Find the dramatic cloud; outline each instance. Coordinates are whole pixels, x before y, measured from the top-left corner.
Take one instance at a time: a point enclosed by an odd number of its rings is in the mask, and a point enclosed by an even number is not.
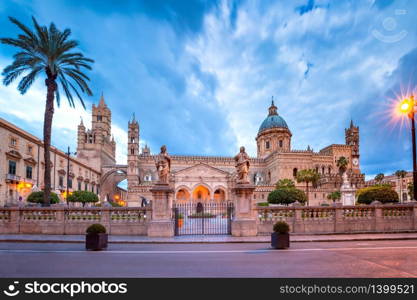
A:
[[[386,111],[389,100],[403,89],[415,85],[417,61],[415,15],[417,3],[406,1],[249,1],[182,1],[126,1],[121,4],[111,1],[54,1],[45,6],[42,1],[17,1],[0,4],[0,25],[8,35],[13,36],[18,32],[5,18],[11,14],[26,23],[30,23],[30,16],[35,15],[41,23],[55,22],[60,28],[69,27],[80,42],[82,51],[95,60],[91,85],[96,95],[88,100],[90,104],[97,101],[102,91],[113,113],[113,133],[118,143],[118,162],[125,162],[127,121],[134,111],[140,123],[142,144],[147,143],[155,153],[165,143],[171,153],[221,155],[233,155],[241,144],[246,146],[251,155],[256,155],[255,137],[260,124],[266,116],[271,97],[275,97],[279,112],[286,120],[293,134],[293,146],[297,149],[304,149],[309,145],[317,151],[330,143],[344,143],[344,130],[352,118],[361,128],[361,168],[369,176],[380,172],[389,173],[401,168],[408,169],[411,164],[409,129],[391,125]],[[27,95],[21,96],[13,86],[0,88],[0,115],[39,136],[41,132],[45,91],[40,79]],[[55,114],[53,139],[56,145],[64,149],[70,139],[75,148],[75,130],[81,115],[88,123],[89,111],[71,109],[64,104]],[[13,49],[0,46],[0,67],[4,67],[10,60]]]

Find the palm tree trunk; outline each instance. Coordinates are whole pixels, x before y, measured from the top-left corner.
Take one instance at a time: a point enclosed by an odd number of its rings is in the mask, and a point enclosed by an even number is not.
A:
[[[50,150],[51,140],[52,122],[54,111],[54,97],[57,86],[55,81],[56,77],[52,75],[48,68],[46,72],[47,72],[48,77],[45,81],[47,88],[46,107],[45,105],[44,124],[43,132],[44,144],[44,159],[45,163],[44,182],[44,206],[50,206],[51,182],[51,165]]]
[[[309,206],[309,185],[307,180],[306,183],[306,190],[307,202],[307,206]]]

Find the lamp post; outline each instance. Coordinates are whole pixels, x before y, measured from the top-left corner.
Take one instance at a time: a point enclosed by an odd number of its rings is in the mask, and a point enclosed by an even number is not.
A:
[[[66,198],[67,206],[69,205],[68,203],[69,187],[69,183],[70,161],[70,156],[71,154],[75,155],[78,153],[76,152],[70,152],[70,148],[68,145],[67,156],[67,174],[66,191]]]
[[[412,144],[413,166],[413,200],[416,201],[417,199],[417,173],[416,150],[416,146],[415,123],[415,104],[414,95],[411,95],[409,99],[404,99],[400,104],[400,110],[402,113],[406,113],[410,119],[411,123]]]

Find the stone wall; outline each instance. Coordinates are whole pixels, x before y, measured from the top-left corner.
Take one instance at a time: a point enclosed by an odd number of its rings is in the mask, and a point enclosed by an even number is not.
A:
[[[344,233],[367,232],[384,232],[417,231],[417,204],[411,203],[403,205],[381,205],[359,206],[310,207],[257,207],[257,212],[258,234],[263,235],[270,234],[274,223],[280,220],[286,221],[290,226],[290,232],[310,234],[315,233]]]
[[[118,208],[0,208],[0,234],[85,234],[87,227],[92,224],[99,223],[105,226],[109,234],[116,235],[146,235],[148,220],[151,214],[149,208],[127,208],[122,207]]]

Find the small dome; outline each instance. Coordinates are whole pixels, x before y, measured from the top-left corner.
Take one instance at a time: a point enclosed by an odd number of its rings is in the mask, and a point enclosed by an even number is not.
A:
[[[270,107],[269,108],[269,114],[267,118],[263,121],[259,129],[258,134],[268,129],[275,128],[284,128],[288,129],[288,126],[286,122],[282,117],[278,115],[277,111],[277,107],[275,106],[273,100],[272,103]]]

